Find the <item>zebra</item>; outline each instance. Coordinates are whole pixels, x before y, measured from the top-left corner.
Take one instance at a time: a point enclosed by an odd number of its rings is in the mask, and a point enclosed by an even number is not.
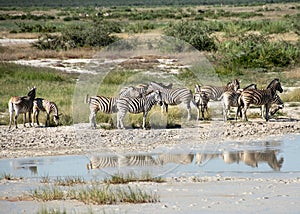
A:
[[[257,89],[257,85],[255,84],[251,84],[242,89],[238,89],[237,91],[233,90],[229,90],[224,92],[222,96],[223,109],[223,113],[224,121],[227,121],[227,117],[229,113],[230,109],[230,107],[237,107],[236,115],[235,116],[235,120],[237,120],[238,113],[241,113],[238,101],[242,91],[246,90]]]
[[[191,90],[187,88],[177,88],[173,89],[163,88],[160,84],[153,82],[151,82],[148,88],[148,90],[160,90],[161,92],[162,99],[164,106],[165,104],[166,112],[168,112],[168,105],[178,105],[182,103],[184,103],[186,106],[188,114],[187,120],[190,120],[191,118],[191,108],[190,104],[191,102],[196,106],[193,99],[193,95]]]
[[[38,118],[40,110],[41,111],[46,112],[46,120],[45,127],[50,126],[50,113],[53,112],[53,119],[56,125],[58,125],[59,121],[58,107],[57,107],[56,103],[46,100],[42,98],[35,98],[33,102],[33,108],[32,121],[32,125],[34,125],[35,118],[38,126],[39,126],[39,122]]]
[[[278,78],[275,78],[275,79],[271,81],[267,88],[267,89],[260,90],[256,89],[250,90],[246,90],[242,92],[239,98],[239,106],[243,106],[242,113],[242,117],[243,121],[247,121],[247,117],[246,113],[248,108],[252,104],[260,106],[265,105],[265,118],[267,122],[269,119],[269,109],[272,102],[272,101],[276,95],[276,91],[279,91],[281,94],[283,91],[280,82]]]
[[[279,110],[284,108],[284,104],[279,95],[276,93],[271,102],[271,104],[270,111],[269,111],[271,116],[273,115]],[[263,119],[265,117],[263,117],[265,110],[264,106],[261,106],[261,115]]]
[[[138,155],[126,155],[126,166],[154,166],[158,165],[158,163],[154,158],[154,157],[150,155],[145,155],[142,154]]]
[[[26,114],[28,111],[29,117],[29,124],[31,127],[31,120],[30,122],[31,117],[31,113],[33,106],[33,101],[36,95],[36,88],[35,86],[28,92],[27,96],[20,97],[18,96],[11,97],[8,103],[10,117],[9,128],[10,130],[12,123],[13,112],[15,111],[14,122],[16,128],[18,128],[17,125],[17,119],[20,113],[23,113],[24,115],[23,123],[24,127],[26,127],[25,122],[26,124]]]
[[[103,113],[110,114],[117,113],[116,102],[118,98],[119,97],[128,96],[141,98],[146,89],[142,88],[147,86],[140,87],[140,86],[136,87],[130,86],[129,87],[125,87],[120,90],[119,95],[118,97],[100,96],[102,95],[93,96],[89,97],[89,95],[86,95],[85,99],[85,103],[89,104],[90,112],[89,120],[90,122],[91,127],[96,128],[96,120],[95,120],[97,112],[100,110]]]
[[[146,127],[146,118],[148,113],[151,109],[154,104],[158,103],[162,106],[162,95],[160,91],[159,90],[155,90],[146,94],[141,98],[127,97],[121,97],[117,100],[117,104],[116,104],[118,112],[117,115],[117,128],[120,129],[124,129],[123,120],[127,112],[134,113],[132,114],[137,114],[143,112],[143,124],[142,126],[144,130]]]
[[[170,163],[180,164],[184,165],[192,163],[195,155],[190,153],[186,154],[180,154],[166,153],[162,153],[164,154],[159,154],[157,158],[156,157],[156,162],[160,164],[160,165],[164,165]]]
[[[197,119],[198,121],[200,118],[200,112],[201,110],[202,118],[203,120],[204,118],[204,111],[206,111],[208,115],[208,105],[209,99],[208,95],[204,92],[201,91],[201,88],[199,84],[196,84],[195,87],[195,93],[193,97],[194,103],[195,103],[198,110]]]
[[[218,101],[220,100],[222,95],[225,91],[232,90],[236,91],[240,88],[240,84],[238,80],[236,79],[231,82],[227,83],[227,85],[225,86],[217,86],[205,85],[201,87],[201,91],[206,93],[209,99],[214,101]]]
[[[99,96],[94,96],[88,97],[90,96],[86,95],[86,100],[85,102],[89,104],[90,112],[89,120],[90,122],[91,127],[96,128],[96,122],[95,118],[97,113],[99,110],[104,113],[108,114],[112,114],[117,112],[116,103],[117,97]]]

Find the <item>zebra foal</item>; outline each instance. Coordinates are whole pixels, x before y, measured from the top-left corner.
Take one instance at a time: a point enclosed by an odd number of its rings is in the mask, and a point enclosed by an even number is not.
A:
[[[15,110],[14,123],[16,128],[18,128],[17,125],[17,119],[19,115],[19,114],[24,113],[23,122],[24,127],[26,127],[25,122],[26,124],[26,114],[28,111],[29,117],[29,124],[31,127],[31,120],[30,122],[31,117],[31,113],[33,106],[33,101],[36,95],[36,88],[35,86],[28,92],[27,96],[23,96],[21,97],[17,96],[11,97],[8,103],[10,119],[9,125],[9,129],[11,128],[12,122],[13,113]]]
[[[276,91],[279,91],[281,94],[283,91],[280,81],[276,78],[277,79],[272,80],[268,86],[267,89],[257,90],[259,89],[250,90],[246,90],[242,92],[239,98],[239,106],[243,106],[242,113],[242,119],[247,122],[247,110],[251,104],[259,106],[265,105],[265,118],[267,122],[269,119],[269,112],[270,106],[273,100],[276,95]]]
[[[57,107],[56,103],[50,101],[42,98],[35,98],[33,102],[33,107],[32,122],[33,124],[31,125],[34,125],[34,121],[36,120],[38,126],[40,125],[39,122],[38,118],[40,110],[41,111],[46,112],[46,121],[45,125],[46,127],[50,126],[50,115],[53,111],[53,119],[56,125],[58,125],[59,121],[58,107]]]
[[[123,120],[127,112],[129,112],[135,114],[142,113],[143,111],[143,124],[142,126],[144,130],[146,127],[146,118],[148,113],[151,109],[154,104],[158,103],[162,106],[162,96],[160,91],[159,90],[155,90],[146,94],[141,98],[129,97],[121,97],[117,100],[117,104],[116,104],[118,112],[117,115],[117,128],[120,129],[124,129]]]

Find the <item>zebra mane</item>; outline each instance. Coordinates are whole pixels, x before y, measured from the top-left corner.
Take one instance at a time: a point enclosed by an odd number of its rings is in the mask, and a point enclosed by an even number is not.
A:
[[[279,80],[280,79],[276,78],[275,79],[271,81],[267,87],[267,89],[271,87],[274,83],[275,82],[279,82]]]

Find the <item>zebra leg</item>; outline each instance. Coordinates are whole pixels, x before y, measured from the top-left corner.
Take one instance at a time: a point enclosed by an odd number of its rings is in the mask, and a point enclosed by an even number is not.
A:
[[[268,104],[266,104],[265,107],[265,118],[267,122],[269,119],[269,109],[270,105]]]
[[[11,127],[13,114],[13,110],[12,112],[10,108],[10,115],[9,128],[10,130]]]
[[[126,112],[122,112],[120,110],[117,114],[117,128],[120,129],[124,129],[123,120],[126,114]]]
[[[29,126],[32,127],[32,124],[31,121],[32,123],[31,118],[31,109],[28,114],[28,118]]]
[[[204,120],[204,116],[205,106],[204,107],[202,103],[201,108],[202,120]],[[200,113],[199,111],[198,115]]]
[[[143,115],[143,126],[142,124],[143,129],[146,129],[146,120],[148,112],[144,112]]]
[[[26,113],[24,113],[23,118],[23,126],[26,127]]]
[[[92,111],[91,111],[89,119],[91,127],[94,128],[96,128],[96,123],[95,119],[96,115],[96,112]]]
[[[188,115],[187,119],[188,121],[191,120],[191,107],[188,103],[187,105],[187,109]]]
[[[45,126],[48,127],[50,126],[50,116],[47,112],[46,119],[46,121]]]
[[[15,114],[14,120],[15,128],[17,129],[18,128],[17,125],[17,120],[19,113],[17,111]]]
[[[242,110],[242,120],[244,121],[248,121],[246,113],[247,113],[247,109],[248,107],[246,104]]]
[[[37,111],[35,116],[36,120],[38,126],[40,126],[39,119],[38,121],[39,111]]]

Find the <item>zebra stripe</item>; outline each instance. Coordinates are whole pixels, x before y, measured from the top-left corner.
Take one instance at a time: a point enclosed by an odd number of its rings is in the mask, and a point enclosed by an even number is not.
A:
[[[270,106],[273,99],[276,94],[276,91],[283,92],[279,79],[273,79],[275,80],[271,81],[267,88],[267,89],[260,90],[256,89],[252,90],[246,90],[242,92],[239,101],[240,106],[243,106],[242,112],[243,120],[246,122],[247,118],[246,114],[247,110],[251,104],[259,106],[265,105],[265,109],[266,109],[265,113],[265,117],[266,121],[270,120],[268,115]]]
[[[201,91],[206,93],[210,100],[217,101],[219,101],[220,100],[222,95],[225,91],[232,90],[236,91],[240,88],[240,84],[238,80],[236,79],[231,82],[227,83],[227,85],[225,86],[218,86],[206,85],[201,87]]]
[[[27,96],[19,97],[11,97],[8,103],[10,118],[9,129],[11,128],[13,113],[15,110],[14,123],[16,128],[18,128],[17,125],[17,119],[20,113],[23,113],[24,115],[23,120],[23,124],[25,128],[26,118],[26,114],[28,111],[29,117],[29,123],[31,127],[31,120],[30,122],[31,117],[31,113],[33,105],[33,101],[36,95],[36,88],[35,86],[28,92]]]
[[[168,105],[178,105],[182,103],[184,103],[186,106],[188,114],[188,118],[186,119],[190,120],[191,118],[191,105],[190,107],[191,100],[196,107],[196,105],[193,99],[193,95],[190,89],[186,88],[179,88],[173,89],[163,88],[160,84],[153,82],[151,82],[149,86],[148,90],[159,90],[161,91],[163,104],[165,105],[166,111],[167,113],[168,111]]]
[[[206,111],[208,115],[208,106],[209,98],[206,93],[201,91],[201,89],[200,85],[196,84],[195,87],[195,93],[193,99],[194,97],[194,102],[196,105],[198,113],[197,116],[197,120],[201,119],[200,118],[200,110],[202,114],[202,119],[204,119],[204,111]]]
[[[257,88],[256,84],[251,84],[242,89],[239,89],[236,91],[233,90],[225,91],[222,96],[223,109],[223,113],[224,121],[227,121],[227,116],[228,116],[230,111],[230,107],[237,107],[235,118],[237,120],[238,113],[241,113],[239,106],[239,98],[241,94],[242,91],[247,90],[257,89]]]
[[[88,103],[89,104],[90,112],[89,120],[92,128],[93,127],[96,128],[96,123],[95,119],[96,115],[99,110],[104,113],[109,114],[116,113],[117,111],[116,106],[116,102],[117,98],[115,97],[100,96],[96,96],[88,97],[88,94],[86,97],[86,103]]]
[[[53,111],[53,118],[56,125],[58,125],[59,120],[58,109],[56,103],[46,100],[42,98],[35,98],[33,102],[33,107],[32,122],[34,125],[34,120],[35,118],[38,126],[39,124],[39,119],[38,121],[39,112],[41,111],[46,112],[46,122],[45,127],[50,126],[50,115]]]
[[[92,169],[112,167],[118,167],[119,165],[119,157],[117,156],[94,156],[89,160],[91,161],[87,164],[87,168],[90,169]]]
[[[123,118],[124,118],[127,112],[134,113],[132,114],[137,114],[143,112],[143,129],[145,129],[146,122],[146,118],[148,113],[151,109],[154,104],[158,103],[161,105],[162,100],[162,96],[160,92],[161,91],[155,90],[157,91],[152,92],[147,95],[145,95],[141,98],[127,97],[120,97],[117,101],[117,107],[118,111],[117,120],[117,128],[124,128],[123,122]]]

